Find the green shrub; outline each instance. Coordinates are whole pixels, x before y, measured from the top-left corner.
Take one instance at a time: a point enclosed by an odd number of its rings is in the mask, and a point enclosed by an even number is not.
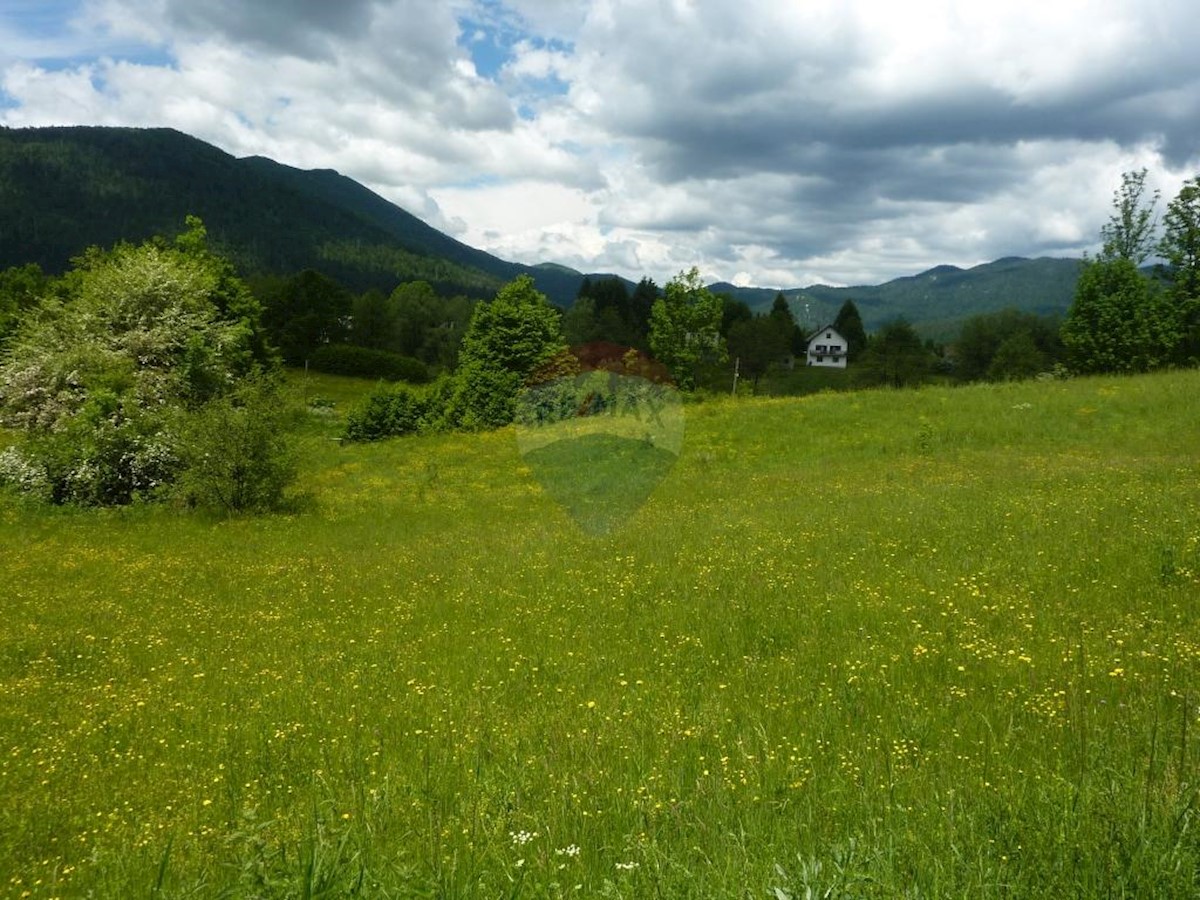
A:
[[[389,437],[439,430],[448,424],[446,419],[449,400],[454,390],[455,381],[447,376],[429,386],[421,388],[404,385],[380,385],[348,413],[344,436],[346,440],[356,442],[371,441]]]
[[[110,391],[97,389],[80,407],[76,416],[64,421],[60,429],[34,432],[19,444],[7,449],[0,464],[0,485],[6,485],[35,498],[56,503],[72,503],[86,506],[127,504],[133,501],[151,499],[162,486],[172,481],[180,467],[169,433],[161,429],[161,420]]]
[[[420,384],[430,382],[430,374],[426,364],[417,359],[381,350],[343,344],[328,344],[317,349],[308,360],[312,369],[325,373],[355,377],[376,378]]]
[[[172,244],[157,238],[138,246],[120,244],[108,252],[90,248],[33,311],[23,315],[0,360],[0,424],[19,433],[17,448],[8,451],[0,468],[0,482],[44,500],[85,505],[119,505],[152,498],[182,471],[178,427],[194,411],[233,390],[271,359],[258,352],[257,307],[226,262],[205,250],[203,224],[189,216],[187,231]]]
[[[232,395],[215,399],[196,410],[182,415],[178,425],[178,452],[182,470],[178,483],[178,495],[189,505],[214,509],[227,513],[274,510],[282,506],[286,489],[293,483],[297,475],[296,459],[289,435],[289,411],[274,383],[263,380],[249,383]]]

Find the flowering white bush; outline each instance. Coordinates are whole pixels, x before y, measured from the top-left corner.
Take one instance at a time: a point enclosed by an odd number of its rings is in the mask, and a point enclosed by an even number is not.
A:
[[[106,253],[93,249],[20,326],[0,364],[0,424],[23,431],[27,437],[20,450],[7,453],[0,480],[57,502],[119,504],[150,496],[181,474],[185,456],[196,457],[193,447],[186,453],[180,441],[187,430],[171,426],[213,401],[228,396],[258,368],[252,349],[253,325],[254,302],[223,261],[204,250],[202,225],[195,219],[173,247],[161,241],[119,246]]]
[[[24,493],[43,499],[49,499],[50,494],[48,477],[44,469],[31,460],[18,447],[10,447],[0,452],[0,485],[14,487]]]

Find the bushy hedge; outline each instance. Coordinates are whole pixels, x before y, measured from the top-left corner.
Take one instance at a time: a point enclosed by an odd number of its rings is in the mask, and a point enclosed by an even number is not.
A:
[[[604,370],[594,370],[552,380],[527,388],[518,396],[515,420],[521,426],[543,426],[566,420],[595,416],[625,414],[631,415],[648,414],[678,396],[672,387],[642,378]]]
[[[309,359],[309,365],[313,370],[329,374],[402,381],[414,384],[424,384],[430,381],[431,376],[425,363],[417,359],[385,351],[343,344],[328,344],[317,349]]]
[[[455,384],[450,378],[444,377],[431,385],[420,387],[405,385],[380,385],[348,413],[344,436],[346,440],[357,442],[378,440],[383,438],[438,430],[447,427],[447,405]]]
[[[111,396],[93,396],[61,431],[30,435],[24,443],[7,451],[7,459],[0,463],[0,484],[10,483],[31,496],[58,504],[99,505],[121,505],[153,498],[163,486],[173,482],[181,468],[173,434],[160,428],[161,420]]]
[[[0,486],[6,485],[39,500],[82,505],[120,505],[162,498],[190,467],[241,448],[241,437],[227,428],[212,428],[207,445],[184,436],[219,404],[243,403],[241,394],[271,362],[268,354],[258,355],[257,306],[226,261],[206,250],[203,223],[189,216],[186,231],[171,242],[157,238],[138,245],[121,243],[109,251],[89,248],[65,277],[47,285],[36,309],[22,316],[0,359],[0,426],[13,429],[16,442],[0,455]],[[234,473],[245,486],[276,460],[268,458],[284,441],[281,433],[265,447],[254,447],[256,471]],[[272,506],[256,497],[251,508]],[[242,508],[236,499],[222,508]],[[274,398],[263,407],[275,409]]]

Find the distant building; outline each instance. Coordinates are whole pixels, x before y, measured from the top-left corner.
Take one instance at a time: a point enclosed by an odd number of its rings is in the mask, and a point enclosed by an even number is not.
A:
[[[847,364],[848,343],[831,325],[819,330],[809,337],[807,347],[807,365],[845,368]]]

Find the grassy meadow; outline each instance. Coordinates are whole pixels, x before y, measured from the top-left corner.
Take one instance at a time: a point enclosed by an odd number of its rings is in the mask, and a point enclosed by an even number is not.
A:
[[[547,461],[522,457],[512,430],[340,446],[336,415],[365,386],[324,376],[302,383],[305,397],[326,397],[304,435],[303,498],[292,515],[222,520],[152,506],[114,511],[47,510],[0,498],[0,896],[25,897],[947,897],[1197,897],[1200,881],[1200,371],[1127,378],[815,395],[798,399],[723,399],[687,406],[683,450],[641,508],[603,535],[577,525],[537,481]]]

